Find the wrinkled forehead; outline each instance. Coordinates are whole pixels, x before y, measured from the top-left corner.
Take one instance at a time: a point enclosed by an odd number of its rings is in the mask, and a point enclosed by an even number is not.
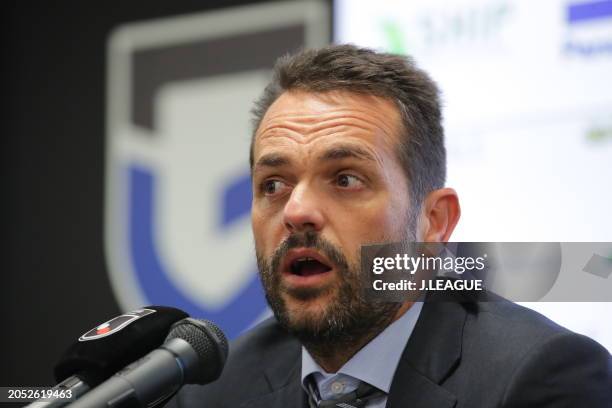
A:
[[[383,149],[388,153],[397,151],[401,126],[401,116],[395,102],[387,98],[342,90],[317,93],[298,90],[284,92],[270,107],[263,118],[255,134],[251,154],[254,159],[270,146],[292,143],[296,144],[311,144],[323,140],[327,142],[331,139],[340,142],[340,138],[364,142],[376,149]]]

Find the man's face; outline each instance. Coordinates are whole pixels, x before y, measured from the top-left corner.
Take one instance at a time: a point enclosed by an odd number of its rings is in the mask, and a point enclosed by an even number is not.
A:
[[[308,337],[333,336],[343,331],[359,331],[358,324],[364,330],[398,309],[394,306],[367,304],[362,297],[359,278],[360,248],[363,244],[414,239],[414,233],[409,227],[410,199],[407,179],[397,157],[400,114],[394,103],[384,98],[341,91],[318,94],[301,91],[291,91],[283,93],[268,110],[257,131],[253,147],[253,191],[252,224],[259,267],[269,303],[279,320],[290,329]]]

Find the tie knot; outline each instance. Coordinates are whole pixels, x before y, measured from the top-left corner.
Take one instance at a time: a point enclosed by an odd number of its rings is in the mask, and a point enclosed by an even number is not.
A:
[[[343,395],[337,398],[325,400],[320,400],[315,384],[314,386],[311,381],[309,384],[309,404],[311,408],[364,408],[369,400],[383,396],[384,392],[364,382],[361,382],[356,390]]]

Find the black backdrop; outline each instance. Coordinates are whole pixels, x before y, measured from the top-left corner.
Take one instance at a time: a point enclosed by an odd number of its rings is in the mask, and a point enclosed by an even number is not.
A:
[[[35,2],[16,1],[2,5],[3,78],[2,167],[5,181],[2,196],[5,240],[2,266],[0,350],[0,386],[39,386],[53,384],[52,367],[63,349],[87,329],[120,312],[110,288],[103,251],[103,193],[106,44],[108,34],[117,24],[255,2],[251,1],[191,0],[96,1]]]

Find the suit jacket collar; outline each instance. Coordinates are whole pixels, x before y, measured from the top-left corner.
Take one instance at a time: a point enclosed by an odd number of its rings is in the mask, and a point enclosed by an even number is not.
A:
[[[294,357],[285,357],[287,359],[293,359],[298,362],[288,375],[284,372],[282,381],[279,375],[280,371],[273,373],[269,371],[265,374],[267,379],[271,386],[271,392],[257,397],[241,404],[241,408],[285,408],[289,407],[302,408],[306,408],[307,404],[306,395],[301,385],[300,378],[300,367],[301,363],[298,358],[299,354]],[[285,358],[280,356],[277,358]]]
[[[301,349],[301,344],[295,339],[290,337],[282,346],[273,350],[268,349],[267,352],[262,354],[262,366],[267,367],[264,371],[264,376],[269,387],[269,392],[245,402],[241,404],[241,408],[285,408],[289,407],[302,408],[306,408],[307,404],[306,395],[302,388],[300,379],[301,367],[301,361],[300,357]]]
[[[440,408],[453,407],[456,403],[456,397],[440,385],[457,367],[461,358],[463,334],[467,311],[461,299],[445,299],[435,295],[428,297],[414,331],[400,359],[390,391],[387,403],[387,408],[395,408],[408,407],[415,408],[436,407]]]
[[[467,311],[460,299],[442,299],[438,296],[432,296],[425,302],[418,321],[399,362],[391,387],[387,402],[387,408],[450,408],[456,404],[456,397],[440,385],[454,370],[459,364],[461,356],[463,332]],[[302,388],[300,379],[301,361],[300,357],[301,345],[297,340],[291,339],[279,349],[275,349],[272,355],[261,355],[267,363],[276,362],[264,372],[270,392],[241,404],[241,408],[266,408],[307,407],[306,396]]]

